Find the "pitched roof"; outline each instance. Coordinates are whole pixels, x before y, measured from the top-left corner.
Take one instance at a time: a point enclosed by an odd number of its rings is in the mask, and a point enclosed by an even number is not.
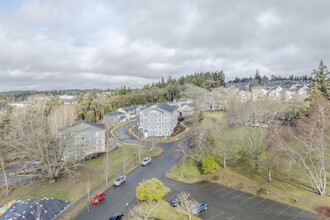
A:
[[[142,109],[141,111],[147,111],[153,109],[158,109],[169,112],[172,112],[178,109],[178,107],[177,106],[173,106],[163,103],[162,103],[148,107]]]
[[[119,115],[123,115],[124,113],[118,111],[115,111],[111,112],[103,115],[106,116],[112,116]]]

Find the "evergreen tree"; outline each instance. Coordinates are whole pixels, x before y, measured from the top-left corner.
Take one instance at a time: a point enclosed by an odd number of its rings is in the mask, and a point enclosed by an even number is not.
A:
[[[312,101],[317,99],[324,98],[330,101],[330,81],[329,77],[330,73],[328,70],[327,66],[323,63],[322,59],[319,66],[317,70],[313,70],[312,74],[313,78],[312,77],[311,83],[312,87],[309,92],[309,96],[307,99],[308,101]]]

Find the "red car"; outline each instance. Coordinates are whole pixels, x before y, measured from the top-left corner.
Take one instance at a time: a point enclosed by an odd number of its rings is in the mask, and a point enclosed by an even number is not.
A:
[[[100,192],[96,194],[92,200],[92,203],[95,204],[99,203],[101,200],[105,198],[105,193],[101,192]]]

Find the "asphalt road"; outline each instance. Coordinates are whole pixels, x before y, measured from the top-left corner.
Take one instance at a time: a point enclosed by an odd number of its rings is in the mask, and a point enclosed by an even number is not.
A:
[[[75,218],[80,220],[95,219],[107,219],[116,212],[126,213],[126,202],[131,208],[136,202],[135,191],[137,186],[143,179],[156,178],[160,179],[164,184],[173,190],[167,200],[170,201],[181,191],[188,191],[195,200],[200,201],[208,202],[209,206],[208,210],[200,214],[201,219],[216,220],[283,220],[317,220],[322,218],[312,213],[279,203],[237,190],[216,184],[205,182],[201,182],[193,184],[186,184],[166,178],[166,172],[180,160],[179,156],[172,152],[173,143],[161,144],[161,146],[164,150],[163,154],[153,159],[151,163],[145,167],[140,166],[127,176],[127,182],[117,188],[112,187],[106,191],[106,198],[98,204],[89,206],[89,213],[86,208]],[[127,126],[124,126],[117,134],[123,139],[128,142],[135,142],[128,134],[122,136],[123,132],[125,133]]]
[[[134,139],[126,133],[126,129],[132,127],[138,123],[140,121],[138,120],[135,121],[129,124],[122,127],[118,128],[115,132],[120,138],[121,139],[126,142],[136,143],[138,144],[143,143],[139,141],[135,139]]]
[[[101,220],[109,219],[110,216],[116,212],[125,213],[126,209],[125,204],[128,203],[130,207],[136,203],[135,192],[139,182],[140,182],[144,179],[149,179],[154,177],[162,180],[166,178],[165,173],[175,164],[180,160],[179,156],[175,156],[169,149],[172,144],[163,144],[164,153],[157,157],[152,159],[152,162],[148,165],[144,167],[141,166],[129,174],[127,176],[127,181],[119,187],[112,187],[106,191],[106,198],[98,204],[94,205],[92,203],[89,207],[89,214],[87,209],[84,209],[75,219],[87,220],[92,219],[97,219]]]

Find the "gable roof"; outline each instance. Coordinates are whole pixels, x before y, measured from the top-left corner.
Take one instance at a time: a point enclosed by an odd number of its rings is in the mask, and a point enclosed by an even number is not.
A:
[[[98,124],[87,120],[83,120],[83,121],[78,122],[74,124],[64,128],[61,130],[72,129],[74,128],[78,130],[75,131],[85,132],[86,131],[101,131],[105,130],[105,125],[103,124]]]
[[[173,112],[179,108],[177,106],[173,106],[163,103],[161,103],[159,104],[144,108],[141,110],[142,112],[151,110],[155,109],[153,110],[157,110],[169,112]]]
[[[169,112],[173,112],[173,111],[177,110],[178,107],[176,106],[172,106],[165,103],[161,103],[159,104],[155,107],[160,108],[164,110]]]
[[[114,112],[111,112],[103,115],[106,116],[113,116],[120,115],[124,115],[124,113],[122,112],[116,111],[112,111]]]

